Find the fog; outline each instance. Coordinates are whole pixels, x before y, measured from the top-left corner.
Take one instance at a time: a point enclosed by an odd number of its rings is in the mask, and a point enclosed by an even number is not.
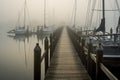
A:
[[[71,23],[71,19],[74,5],[74,0],[46,0],[46,23],[47,25],[51,25],[55,24],[56,25],[63,24],[67,25]],[[6,24],[10,26],[15,26],[15,25],[17,21],[19,12],[20,12],[23,7],[24,3],[24,0],[0,0],[0,24]],[[29,12],[30,17],[30,21],[33,26],[40,25],[42,25],[44,20],[43,16],[44,14],[44,0],[27,0],[27,5]],[[80,21],[81,18],[85,19],[84,18],[83,12],[85,14],[86,8],[84,7],[87,6],[87,0],[78,0],[77,5],[78,5],[77,12],[77,19],[79,19],[79,22],[83,23],[84,21],[82,20]],[[84,9],[85,11],[83,11]],[[83,16],[80,16],[81,15]]]
[[[76,0],[46,0],[46,25],[51,26],[56,25],[54,26],[67,25],[73,25],[73,18],[74,12],[73,14],[74,2]],[[18,16],[21,11],[22,14],[22,9],[24,5],[24,0],[0,0],[0,25],[1,30],[3,27],[3,25],[5,29],[6,28],[10,29],[15,27],[18,19]],[[43,25],[44,21],[44,0],[27,0],[27,5],[29,14],[28,18],[29,22],[30,23],[32,27],[36,27],[38,25]],[[90,0],[77,0],[77,4],[76,21],[76,26],[82,26],[82,28],[85,24],[85,21],[87,9],[88,1]],[[111,16],[110,18],[115,18],[116,19],[115,21],[114,19],[115,23],[114,25],[113,23],[109,25],[110,26],[109,28],[113,26],[113,25],[116,26],[119,14],[118,11],[115,15],[114,13],[115,16]],[[112,2],[116,0],[106,0],[107,6],[108,7],[107,9],[113,9],[115,8],[108,8],[111,7],[112,4],[112,7],[113,7]],[[96,23],[93,19],[93,23],[92,21],[93,26],[97,27],[99,26],[94,25]],[[105,24],[107,25],[113,21],[112,19],[111,19],[112,21]],[[97,23],[99,24],[100,22],[100,18]],[[98,3],[96,3],[96,8],[97,7]],[[93,3],[96,0],[92,0]],[[110,14],[105,14],[108,15]],[[120,4],[120,1],[119,2]],[[100,16],[101,18],[101,15]]]

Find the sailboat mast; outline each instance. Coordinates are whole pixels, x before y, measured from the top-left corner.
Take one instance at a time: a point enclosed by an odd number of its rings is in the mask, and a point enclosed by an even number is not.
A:
[[[44,0],[44,29],[46,26],[46,0]]]
[[[53,28],[55,25],[55,9],[53,7]]]
[[[26,0],[25,0],[24,7],[24,28],[26,25]]]
[[[103,3],[102,7],[103,5],[103,19],[105,19],[105,0],[102,1]]]
[[[105,34],[105,0],[102,1],[103,5],[102,3],[103,8],[102,6],[103,10],[103,25],[104,29],[103,34]]]
[[[73,27],[77,26],[76,25],[76,14],[77,4],[77,0],[75,0],[75,5],[74,3],[75,10],[74,19],[74,23]]]

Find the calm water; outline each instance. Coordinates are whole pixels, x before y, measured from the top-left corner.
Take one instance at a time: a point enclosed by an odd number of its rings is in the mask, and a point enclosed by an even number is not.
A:
[[[23,36],[12,36],[7,34],[7,29],[1,29],[0,32],[0,80],[33,80],[33,60],[34,54],[33,50],[37,42],[39,42],[40,45],[43,50],[43,43],[44,43],[43,41],[44,37],[40,37],[38,40],[37,36],[34,35],[34,36],[27,37]],[[42,69],[44,73],[44,68],[42,68]],[[42,65],[44,63],[43,61]]]

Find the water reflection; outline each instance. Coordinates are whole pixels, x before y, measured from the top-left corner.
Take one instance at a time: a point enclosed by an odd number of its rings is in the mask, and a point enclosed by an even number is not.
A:
[[[20,41],[25,42],[26,38],[28,43],[29,43],[29,37],[30,37],[32,36],[20,35],[9,35],[7,36],[14,39],[12,40],[15,40],[20,42],[22,42]]]
[[[2,63],[4,63],[3,66],[4,66],[3,68],[7,66],[7,67],[11,65],[12,66],[14,66],[10,68],[15,75],[16,73],[16,77],[13,79],[12,79],[13,75],[9,73],[11,72],[9,70],[9,72],[7,71],[4,73],[10,75],[10,77],[6,79],[5,78],[7,77],[2,76],[2,78],[0,78],[0,80],[10,80],[10,79],[13,80],[33,80],[33,55],[34,57],[33,53],[34,54],[33,50],[37,42],[38,43],[39,43],[43,53],[44,49],[44,41],[45,37],[49,37],[49,35],[48,34],[44,35],[38,35],[34,34],[36,35],[28,35],[30,36],[22,35],[7,35],[6,38],[4,34],[4,37],[2,38],[4,38],[2,42],[1,43],[6,41],[8,43],[3,44],[6,45],[10,44],[11,45],[6,47],[6,51],[1,51],[4,56],[0,55],[5,58],[0,60],[2,60],[1,64]],[[6,57],[7,55],[11,55],[7,58]],[[13,64],[8,64],[11,62]],[[17,70],[13,70],[14,68]],[[3,61],[6,60],[6,62]],[[0,74],[2,74],[1,72]],[[24,79],[21,79],[22,78]]]
[[[50,35],[49,34],[44,34],[44,35],[8,35],[9,38],[11,38],[17,42],[19,46],[18,46],[18,52],[20,54],[21,53],[21,48],[24,48],[22,49],[25,55],[25,64],[27,68],[27,57],[26,56],[27,55],[27,46],[30,45],[31,41],[30,41],[30,38],[35,39],[36,38],[37,39],[37,42],[36,43],[39,43],[41,47],[43,46],[44,47],[43,43],[44,44],[44,39],[45,39],[45,37],[48,37],[49,38]],[[20,46],[20,45],[23,45],[23,46]],[[42,48],[43,49],[43,48]],[[28,50],[29,51],[29,50]],[[44,50],[43,51],[44,51]]]
[[[37,40],[39,41],[37,42],[42,41],[42,45],[43,43],[43,39],[44,41],[45,37],[48,37],[48,39],[50,35],[49,34],[45,34],[43,35],[37,35]]]
[[[26,44],[26,40],[28,44],[29,42],[29,37],[31,36],[19,35],[8,35],[8,37],[12,38],[14,40],[19,43],[18,46],[18,53],[21,54],[21,48],[23,48],[24,55],[25,59],[24,58],[25,61],[25,65],[27,69],[28,64],[27,66],[28,63],[27,58],[27,50],[26,46],[27,48]],[[23,47],[19,46],[23,43]]]

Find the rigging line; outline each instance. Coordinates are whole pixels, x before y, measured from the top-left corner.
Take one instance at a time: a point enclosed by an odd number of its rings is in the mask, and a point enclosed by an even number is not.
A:
[[[54,23],[52,24],[54,28],[55,26],[55,5],[54,4],[52,5],[53,11],[52,15],[53,17],[52,22]],[[55,1],[53,0],[52,0],[53,2]]]
[[[46,0],[44,0],[44,29],[46,26]]]
[[[27,26],[28,29],[28,26],[31,26],[31,21],[30,21],[30,14],[29,14],[29,10],[27,5],[27,2],[25,6],[26,6],[26,13],[25,13],[25,16],[27,14],[29,19],[29,25]],[[27,18],[27,16],[26,17]],[[25,19],[26,20],[26,19]],[[26,22],[26,21],[25,22]],[[26,25],[26,24],[25,25]]]
[[[85,27],[89,26],[87,24],[89,20],[86,18],[90,18],[89,17],[90,8],[91,0],[88,0],[87,10],[86,14],[85,23]]]
[[[18,18],[18,26],[20,26],[20,13],[19,11]]]
[[[97,9],[91,9],[94,11],[103,11],[103,10]],[[105,10],[106,11],[118,11],[118,9],[114,9],[116,10]]]
[[[71,17],[71,21],[70,22],[72,26],[73,16],[74,12],[74,8],[73,6]],[[74,6],[75,6],[74,2],[73,5]],[[73,24],[74,26],[74,23]]]
[[[74,16],[74,28],[76,25],[76,16],[77,4],[77,0],[75,0],[75,4],[74,7],[75,11]]]
[[[18,13],[18,18],[16,24],[16,28],[20,26],[20,10]]]
[[[90,15],[91,15],[90,12],[90,5],[87,7],[89,7],[88,16],[87,24],[86,24],[88,28],[89,28],[89,27]],[[91,0],[90,0],[90,4],[91,4]]]
[[[116,2],[116,3],[119,13],[120,16],[120,8],[117,0],[115,0]]]
[[[53,7],[53,28],[55,25],[55,9]]]
[[[96,18],[95,23],[96,27],[99,22],[99,15],[97,11],[96,13]],[[97,9],[101,8],[100,7],[100,3],[99,5],[100,1],[100,0],[98,2]]]
[[[26,6],[27,10],[28,17],[29,19],[29,23],[31,27],[31,21],[29,11],[28,6]]]
[[[109,2],[111,6],[111,9],[114,10],[114,3],[110,0]],[[112,4],[113,4],[113,5],[112,6]],[[106,10],[105,9],[105,11],[106,11]]]
[[[116,0],[116,4],[118,9],[119,15],[120,17],[120,8],[117,0]],[[120,27],[119,25],[118,27]],[[118,20],[119,20],[119,19],[118,18]]]
[[[27,1],[25,0],[24,5],[24,28],[26,25],[26,5]]]
[[[18,19],[16,23],[16,28],[21,26],[21,25],[20,22],[21,24],[20,18],[21,20],[20,16],[22,16],[22,12],[24,9],[24,3],[23,6],[20,10],[19,12],[18,10]]]
[[[91,12],[90,20],[90,24],[89,24],[91,28],[92,24],[92,23],[94,11]],[[94,0],[92,5],[92,9],[95,8],[96,0]]]
[[[99,25],[101,22],[101,18],[102,16],[100,11],[99,14],[100,15],[99,18]],[[101,9],[102,5],[102,0],[100,0],[100,5],[99,9]]]
[[[20,28],[21,24],[19,23],[22,23],[22,21],[20,21],[22,18],[19,16],[23,16],[24,19],[24,5],[25,7],[24,3],[23,5],[19,12],[18,13],[19,21],[18,24]],[[23,24],[22,24],[24,27],[24,20],[23,20]]]
[[[90,23],[91,25],[91,20],[93,13],[93,11],[91,9],[89,16],[89,20],[87,25],[89,25],[89,30],[91,26]],[[94,8],[92,7],[95,6],[95,2],[94,0],[91,4],[91,8],[90,9]]]
[[[115,29],[116,24],[115,26],[116,20],[116,13],[114,13],[113,16],[114,25],[112,26],[114,26],[113,29],[113,34]],[[117,5],[116,4],[115,0],[114,2],[114,5],[113,6]],[[118,13],[119,13],[119,12],[118,11]]]
[[[91,10],[94,8],[95,8],[96,2],[96,0],[94,0],[91,5],[91,9],[89,22],[88,25],[89,25],[89,29],[91,29],[92,22],[93,18],[94,11]]]
[[[73,6],[71,17],[71,21],[70,22],[72,26],[72,22],[73,16],[74,8]],[[74,4],[73,5],[74,7]]]
[[[97,27],[100,23],[101,19],[100,21],[101,14],[102,13],[98,11],[97,13],[97,17],[96,24],[95,28],[97,28]],[[98,9],[100,9],[102,4],[102,2],[103,1],[99,0],[98,5]]]

